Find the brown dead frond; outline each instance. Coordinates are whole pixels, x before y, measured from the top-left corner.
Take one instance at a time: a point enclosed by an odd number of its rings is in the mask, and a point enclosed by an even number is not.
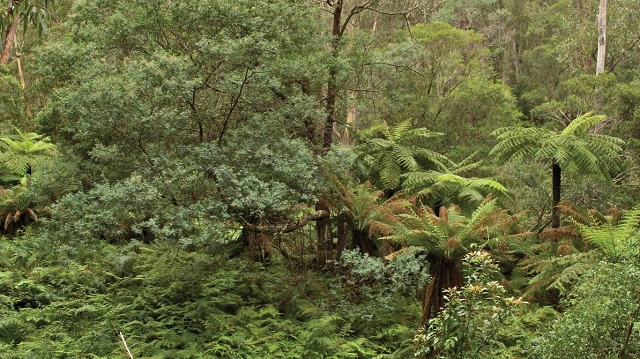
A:
[[[613,226],[617,226],[619,223],[619,222],[623,216],[623,211],[618,208],[614,207],[611,208],[610,207],[608,211],[611,216],[612,216],[611,223]]]
[[[554,229],[548,229],[539,234],[539,239],[542,241],[548,241],[557,242],[562,239],[569,239],[580,238],[580,234],[578,230],[573,226],[567,226]]]

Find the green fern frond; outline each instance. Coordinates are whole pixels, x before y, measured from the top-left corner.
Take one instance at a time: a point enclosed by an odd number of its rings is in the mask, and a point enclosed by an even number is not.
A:
[[[547,287],[548,290],[556,289],[560,291],[560,292],[564,292],[568,289],[573,285],[579,282],[581,278],[594,268],[594,263],[586,262],[582,262],[578,261],[571,265],[566,268],[560,273],[557,276]]]
[[[35,133],[22,133],[19,129],[15,128],[17,135],[6,136],[0,137],[0,163],[4,166],[13,174],[23,176],[29,171],[31,167],[35,167],[52,157],[55,152],[55,145],[51,143],[48,137],[44,137]]]
[[[404,137],[404,135],[408,133],[412,126],[411,122],[410,120],[406,120],[397,124],[394,128],[390,129],[389,134],[391,135],[388,137],[395,139],[399,139],[403,137]],[[388,124],[386,128],[389,128]],[[385,124],[386,126],[386,121]]]
[[[582,275],[593,269],[600,259],[596,253],[590,252],[580,252],[576,253],[572,253],[568,255],[535,261],[524,269],[532,270],[538,273],[530,280],[527,292],[529,294],[538,293],[550,289],[556,289],[565,291],[578,281]]]
[[[373,126],[361,133],[366,138],[355,148],[358,155],[358,165],[365,168],[359,171],[365,173],[376,185],[385,190],[389,189],[394,190],[399,189],[403,173],[432,169],[445,170],[451,162],[443,155],[430,150],[425,147],[428,143],[427,139],[442,135],[432,132],[425,128],[411,129],[411,121],[404,121],[393,128],[384,123]]]
[[[578,225],[581,233],[587,241],[596,247],[602,250],[609,260],[615,261],[638,254],[638,228],[640,224],[640,208],[634,208],[619,221],[617,225],[606,223],[596,227],[589,226],[582,224]]]
[[[606,116],[600,115],[592,115],[593,112],[589,112],[580,116],[572,121],[562,132],[563,135],[574,135],[587,133],[588,130],[606,120]]]

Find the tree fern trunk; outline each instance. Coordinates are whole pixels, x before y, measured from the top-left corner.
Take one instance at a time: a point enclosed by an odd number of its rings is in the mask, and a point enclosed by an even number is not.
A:
[[[560,200],[561,192],[561,169],[559,165],[554,158],[552,169],[552,217],[551,228],[559,228],[560,224],[558,209],[558,205]]]
[[[447,259],[435,257],[429,260],[431,269],[431,280],[429,284],[424,287],[422,297],[422,309],[421,326],[428,326],[429,320],[437,316],[445,304],[444,290],[456,287],[459,288],[463,285],[462,266],[460,261],[453,259]]]
[[[357,230],[352,230],[352,237],[353,245],[359,249],[361,253],[365,254],[369,254],[371,256],[377,256],[378,249],[376,245],[370,237],[369,237],[367,232],[355,229]]]

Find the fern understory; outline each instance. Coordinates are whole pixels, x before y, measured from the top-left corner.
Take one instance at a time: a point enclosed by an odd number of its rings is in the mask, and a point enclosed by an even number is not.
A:
[[[118,246],[101,243],[86,247],[51,243],[42,238],[27,235],[11,240],[0,240],[0,358],[126,358],[125,349],[117,334],[122,331],[135,358],[341,358],[410,357],[420,309],[415,296],[388,292],[384,296],[377,292],[360,301],[347,301],[349,287],[332,272],[289,270],[281,258],[276,257],[269,267],[241,258],[229,259],[227,252],[220,248],[190,252],[170,243],[145,244],[136,242]]]

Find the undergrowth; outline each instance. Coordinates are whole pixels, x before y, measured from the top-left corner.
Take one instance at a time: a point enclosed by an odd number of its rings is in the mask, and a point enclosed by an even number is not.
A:
[[[99,242],[74,245],[51,241],[44,235],[26,236],[0,242],[0,358],[127,358],[124,347],[117,334],[122,331],[135,358],[374,358],[412,357],[411,339],[416,329],[419,310],[415,294],[408,290],[384,290],[384,278],[379,276],[377,284],[361,291],[371,294],[361,300],[350,300],[351,286],[334,273],[289,270],[280,257],[267,266],[241,258],[230,259],[223,248],[213,247],[189,252],[176,243],[158,242],[149,244],[134,241],[122,246]]]

